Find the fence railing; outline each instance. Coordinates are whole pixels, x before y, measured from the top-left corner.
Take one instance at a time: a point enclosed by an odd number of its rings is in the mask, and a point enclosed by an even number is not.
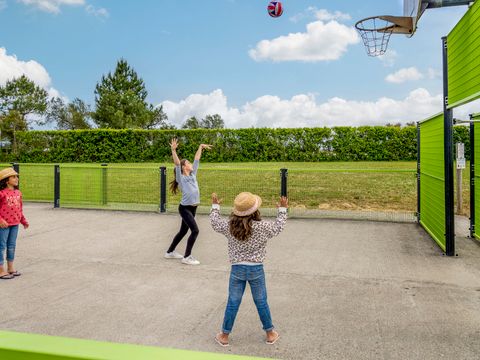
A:
[[[208,213],[210,209],[210,197],[212,192],[216,192],[223,201],[222,211],[226,214],[230,212],[234,197],[241,191],[250,191],[263,197],[262,214],[266,216],[274,215],[280,194],[288,195],[290,206],[289,213],[291,217],[336,218],[414,222],[417,203],[417,183],[414,169],[297,169],[226,168],[202,166],[197,175],[201,196],[201,204],[198,209],[198,213]],[[165,213],[176,212],[180,199],[180,194],[174,195],[168,190],[169,183],[173,178],[173,166],[148,166],[63,164],[59,165],[47,164],[19,164],[17,167],[21,175],[20,185],[25,201],[38,201],[51,202],[58,207],[153,211]]]

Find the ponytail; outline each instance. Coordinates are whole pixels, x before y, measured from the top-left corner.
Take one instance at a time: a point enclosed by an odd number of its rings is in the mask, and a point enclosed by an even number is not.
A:
[[[173,170],[173,175],[174,173],[173,180],[169,183],[170,185],[170,191],[175,195],[177,194],[179,185],[177,181],[176,180],[176,165]],[[183,172],[183,167],[185,163],[186,160],[184,159],[183,158],[180,162],[180,170],[182,174]]]

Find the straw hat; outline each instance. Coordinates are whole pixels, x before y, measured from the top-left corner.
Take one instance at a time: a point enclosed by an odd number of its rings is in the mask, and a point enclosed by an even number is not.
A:
[[[263,200],[257,195],[253,194],[249,192],[242,192],[236,196],[234,202],[234,206],[233,213],[238,216],[247,216],[253,214],[260,206]]]
[[[11,176],[18,175],[18,173],[12,168],[6,168],[0,171],[0,180],[2,180]]]

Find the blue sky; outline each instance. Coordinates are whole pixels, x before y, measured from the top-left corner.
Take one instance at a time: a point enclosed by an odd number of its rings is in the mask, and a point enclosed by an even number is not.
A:
[[[269,126],[274,127],[356,125],[380,125],[390,122],[404,122],[420,120],[442,110],[441,37],[447,34],[467,10],[465,6],[427,10],[419,22],[417,33],[411,39],[402,35],[392,36],[386,56],[376,58],[368,57],[360,38],[352,27],[358,19],[374,15],[402,15],[404,2],[397,0],[383,1],[284,0],[284,15],[275,19],[268,17],[265,0],[211,0],[199,1],[147,0],[129,1],[107,0],[0,0],[0,83],[24,73],[53,94],[71,100],[78,97],[94,106],[94,89],[101,76],[113,70],[119,58],[125,58],[145,81],[151,103],[164,106],[170,122],[178,126],[188,117],[219,113],[229,127]],[[458,110],[460,115],[480,110],[477,102]]]

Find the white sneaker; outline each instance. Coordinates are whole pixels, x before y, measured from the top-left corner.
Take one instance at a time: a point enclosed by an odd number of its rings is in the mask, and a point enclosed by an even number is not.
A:
[[[171,251],[173,252],[166,252],[164,256],[165,258],[170,259],[182,259],[183,257],[182,255],[175,251]]]
[[[200,263],[199,261],[194,258],[191,255],[186,258],[185,257],[182,259],[182,263],[184,264],[191,265],[199,265]]]

